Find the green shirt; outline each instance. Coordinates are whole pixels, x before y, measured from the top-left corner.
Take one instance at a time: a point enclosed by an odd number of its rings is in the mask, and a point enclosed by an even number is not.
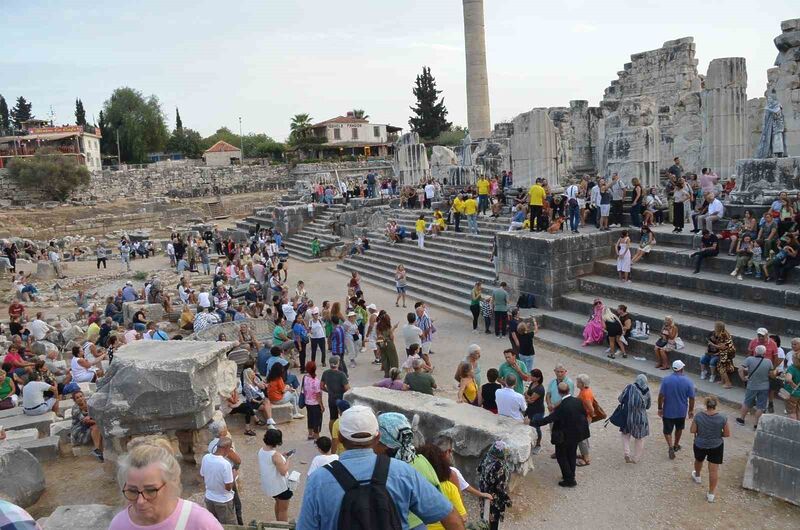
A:
[[[411,372],[405,376],[405,382],[410,388],[410,390],[431,395],[433,395],[433,390],[435,383],[434,379],[429,373],[423,372]]]
[[[11,376],[12,375],[8,374],[0,385],[0,400],[3,400],[7,398],[12,394],[11,381]]]
[[[283,327],[279,326],[274,327],[273,338],[273,345],[278,346],[279,346],[285,341],[279,337],[281,337],[281,335],[285,335],[285,331]]]
[[[429,461],[423,456],[418,454],[410,464],[413,468],[425,478],[429,482],[438,489],[441,486],[435,471]],[[408,516],[408,528],[412,529],[424,523],[416,515],[409,511]]]
[[[784,386],[785,390],[789,392],[792,398],[800,398],[800,368],[793,364],[785,372],[791,375],[793,384],[798,386],[795,388],[787,382]]]
[[[524,392],[524,381],[518,372],[507,362],[505,362],[500,365],[498,372],[499,372],[499,379],[504,379],[509,374],[514,374],[517,379],[514,389],[517,392],[521,394]],[[516,359],[516,364],[522,374],[527,374],[527,367],[520,361]]]
[[[507,312],[507,301],[508,293],[502,288],[498,288],[493,292],[494,306],[494,311],[499,312]]]

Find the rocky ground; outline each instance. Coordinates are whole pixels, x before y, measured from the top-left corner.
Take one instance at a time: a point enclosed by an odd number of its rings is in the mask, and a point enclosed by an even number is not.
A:
[[[746,460],[753,438],[752,428],[733,428],[732,437],[726,441],[726,451],[716,503],[709,505],[705,499],[705,486],[697,486],[689,479],[693,461],[690,435],[683,439],[684,449],[670,462],[654,406],[650,413],[652,435],[647,439],[644,461],[635,465],[624,463],[618,431],[598,424],[592,425],[592,465],[578,469],[578,488],[566,490],[558,487],[559,473],[557,463],[548,457],[552,449],[545,434],[544,451],[535,458],[536,469],[518,483],[503,529],[521,529],[544,523],[552,529],[591,526],[597,528],[643,527],[654,528],[754,528],[759,527],[788,528],[796,525],[799,508],[740,488]],[[29,510],[36,516],[48,515],[57,505],[77,503],[100,503],[121,506],[120,496],[108,465],[103,466],[90,457],[61,459],[45,466],[48,488],[38,503]],[[468,344],[476,342],[483,347],[482,370],[499,365],[507,342],[486,334],[472,335],[467,316],[434,306],[432,312],[438,331],[434,345],[435,376],[443,395],[455,398],[456,388],[452,375]],[[556,362],[565,363],[572,377],[584,372],[592,378],[592,386],[601,405],[609,412],[614,408],[618,394],[634,377],[630,373],[619,373],[560,352],[538,346],[535,364],[549,377]],[[238,450],[244,460],[241,480],[245,519],[271,520],[273,503],[260,492],[256,455],[261,438],[242,436],[242,419],[239,415],[228,421]],[[303,280],[315,301],[344,299],[347,278],[331,268],[331,264],[291,263],[290,280]],[[305,419],[284,426],[284,450],[297,449],[293,465],[304,477],[290,507],[290,517],[298,516],[307,467],[317,450],[306,438]],[[77,263],[70,273],[107,291],[130,275],[121,273],[118,262],[97,274],[93,263]],[[365,292],[370,302],[388,310],[394,322],[402,321],[407,310],[394,307],[394,290],[365,283]],[[363,355],[357,368],[350,370],[352,385],[368,385],[380,378],[379,371]],[[202,483],[196,468],[184,465],[183,483],[185,496],[202,495]],[[165,267],[164,257],[133,262],[134,270],[149,271]],[[468,498],[470,521],[478,517],[478,505]],[[48,313],[74,310],[59,302],[60,308],[47,309]],[[723,411],[731,419],[736,411],[723,406]],[[651,390],[657,394],[658,383],[651,383]]]

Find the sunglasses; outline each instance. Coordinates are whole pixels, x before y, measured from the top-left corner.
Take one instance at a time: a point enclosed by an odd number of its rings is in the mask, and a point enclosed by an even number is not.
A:
[[[152,501],[157,496],[159,491],[167,484],[163,483],[160,487],[146,487],[141,491],[137,489],[133,488],[126,488],[122,490],[123,496],[128,500],[133,502],[137,501],[140,494],[144,499],[148,501]]]

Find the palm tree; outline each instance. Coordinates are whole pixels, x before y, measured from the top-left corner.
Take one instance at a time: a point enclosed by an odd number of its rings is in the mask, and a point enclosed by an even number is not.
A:
[[[293,116],[291,121],[290,128],[292,132],[295,136],[301,136],[305,135],[306,131],[311,127],[312,123],[312,119],[309,114],[305,113],[299,114]]]
[[[365,110],[361,109],[353,109],[352,111],[355,118],[362,119],[368,119],[369,117],[370,116],[365,113]]]

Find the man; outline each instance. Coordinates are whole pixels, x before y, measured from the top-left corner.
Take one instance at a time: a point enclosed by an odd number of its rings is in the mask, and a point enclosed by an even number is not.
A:
[[[123,239],[119,245],[120,257],[122,262],[125,266],[128,273],[131,269],[130,264],[130,259],[131,249],[130,245],[127,241]]]
[[[695,394],[695,388],[692,380],[685,376],[684,371],[685,364],[680,360],[675,360],[672,365],[673,373],[663,379],[660,389],[658,400],[658,416],[662,418],[664,436],[668,446],[668,454],[670,459],[675,459],[675,453],[681,449],[680,441],[687,414],[689,419],[694,418]],[[672,435],[673,429],[675,433],[674,444]]]
[[[136,301],[138,299],[138,295],[133,286],[133,284],[130,280],[126,282],[125,286],[122,290],[122,298],[124,302]]]
[[[675,157],[673,160],[673,165],[668,169],[668,173],[675,176],[676,179],[681,177],[683,174],[683,169],[681,165],[679,157]]]
[[[623,213],[623,203],[627,186],[620,178],[617,172],[612,174],[611,195],[611,210],[610,214],[609,225],[617,224],[620,226],[624,226]]]
[[[29,416],[41,415],[51,411],[58,415],[59,413],[59,398],[57,385],[48,383],[41,381],[41,375],[37,370],[29,374],[29,379],[22,389],[22,400],[23,414]],[[44,392],[51,392],[54,397],[44,398]]]
[[[424,208],[431,208],[432,204],[432,200],[434,199],[435,195],[435,187],[432,181],[428,181],[424,188],[424,192],[425,196],[424,201]]]
[[[549,383],[546,389],[545,397],[545,401],[549,412],[552,412],[561,403],[562,397],[558,390],[558,385],[565,383],[569,389],[570,395],[574,394],[574,383],[567,375],[567,369],[560,363],[555,366],[554,371],[555,377]]]
[[[719,241],[716,235],[704,228],[702,234],[700,244],[700,249],[690,255],[694,263],[694,274],[699,274],[703,260],[707,258],[717,256],[719,252]]]
[[[705,213],[693,213],[692,218],[694,226],[692,233],[698,233],[703,228],[713,233],[713,222],[722,218],[724,214],[724,207],[722,202],[715,197],[713,193],[709,192],[704,196],[708,206]]]
[[[575,479],[575,474],[578,444],[590,437],[589,425],[582,401],[572,396],[572,390],[566,382],[558,383],[557,389],[560,404],[546,417],[536,420],[532,420],[531,425],[535,427],[540,427],[549,423],[553,423],[551,438],[556,450],[556,456],[562,475],[562,481],[558,482],[560,487],[574,487],[578,484]]]
[[[528,195],[530,214],[530,231],[541,231],[547,228],[539,225],[538,220],[541,216],[543,208],[543,204],[547,194],[541,184],[541,179],[537,178],[533,186],[530,187]]]
[[[525,399],[521,393],[517,392],[514,388],[517,384],[517,379],[516,375],[512,373],[508,373],[504,379],[505,386],[495,391],[495,397],[498,415],[509,417],[516,420],[522,421],[524,413],[527,407]]]
[[[507,286],[506,282],[501,282],[499,287],[493,291],[492,298],[492,304],[494,309],[495,331],[496,338],[505,337],[507,332],[508,318],[508,293],[505,289]]]
[[[373,172],[369,172],[367,175],[367,198],[371,198],[375,196],[376,174]]]
[[[565,194],[567,202],[567,209],[570,226],[572,233],[579,233],[578,229],[580,221],[580,208],[578,202],[578,198],[579,188],[575,181],[573,180],[571,185],[565,190]]]
[[[599,229],[600,227],[601,209],[600,209],[602,198],[601,189],[605,184],[605,179],[600,178],[596,186],[591,187],[590,196],[590,202],[592,207],[591,209],[595,226]]]
[[[505,379],[507,375],[514,375],[515,381],[513,388],[517,393],[522,394],[524,390],[524,381],[530,380],[530,376],[527,373],[525,364],[516,358],[512,349],[506,349],[503,353],[505,360],[498,369],[498,374],[501,379]]]
[[[390,458],[388,462],[388,473],[385,486],[396,508],[396,513],[404,530],[409,528],[408,515],[411,511],[424,523],[440,522],[446,530],[461,530],[465,527],[459,515],[441,493],[412,466],[398,458]],[[378,457],[376,453],[379,449],[383,456],[388,450],[386,446],[379,448],[379,441],[382,437],[378,420],[370,409],[364,406],[354,406],[343,412],[339,425],[338,441],[346,448],[340,456],[339,463],[357,481],[367,484],[372,476]],[[344,492],[331,468],[337,464],[331,463],[308,477],[297,524],[299,530],[337,530]],[[367,516],[377,516],[371,513],[365,515],[363,522],[373,521]]]
[[[455,232],[460,232],[460,224],[461,218],[464,213],[465,202],[463,198],[462,194],[458,194],[453,201],[451,210],[453,214],[455,226]]]
[[[227,458],[232,449],[232,438],[219,438],[213,452],[203,456],[201,463],[200,474],[204,478],[205,488],[205,508],[222,524],[237,524],[234,504],[234,495],[233,488],[234,480],[232,464]]]
[[[409,386],[409,390],[426,394],[433,395],[433,390],[438,388],[432,375],[424,371],[425,362],[420,358],[416,358],[412,363],[413,372],[408,373],[405,378],[404,383]]]
[[[770,362],[773,367],[777,366],[779,361],[778,352],[778,347],[774,340],[769,337],[769,334],[767,329],[763,327],[757,329],[757,337],[751,340],[748,345],[748,351],[750,355],[755,355],[755,350],[760,344],[766,348],[763,357]]]
[[[193,323],[193,331],[196,333],[221,322],[217,314],[213,312],[211,307],[204,309],[199,307]]]
[[[407,324],[403,326],[401,333],[405,346],[407,355],[409,355],[411,346],[416,344],[421,346],[422,342],[423,332],[415,323],[417,318],[416,314],[409,312],[407,315]]]
[[[478,234],[477,216],[478,208],[478,204],[473,195],[470,194],[464,203],[464,214],[467,217],[469,233]]]
[[[169,337],[167,333],[162,330],[157,329],[157,326],[155,322],[151,321],[146,326],[146,331],[143,336],[143,340],[168,341]]]
[[[702,168],[701,173],[699,180],[701,188],[704,194],[714,194],[715,192],[716,186],[720,179],[720,177],[709,168]]]
[[[330,367],[321,375],[320,386],[321,390],[328,393],[328,409],[330,412],[329,429],[332,434],[332,426],[335,420],[338,419],[338,410],[336,406],[338,400],[343,399],[344,393],[351,389],[347,375],[339,369],[341,356],[336,355],[332,355],[329,360]]]
[[[48,333],[54,329],[44,321],[42,312],[36,312],[36,318],[30,322],[26,326],[30,333],[31,338],[35,341],[42,341]]]
[[[432,349],[433,323],[427,313],[425,303],[420,301],[415,303],[416,325],[422,332],[421,341],[421,348],[422,354],[427,355],[432,354],[431,347]]]
[[[755,419],[754,428],[756,428],[760,417],[767,410],[768,404],[770,380],[770,374],[774,372],[773,364],[765,356],[768,348],[761,344],[755,347],[753,355],[745,359],[739,367],[739,374],[741,379],[746,382],[746,390],[744,400],[740,412],[740,416],[735,419],[739,425],[745,425],[745,418],[751,408],[755,407]]]
[[[489,205],[489,193],[490,183],[488,178],[484,175],[483,175],[478,178],[476,186],[477,186],[478,198],[478,208],[480,213],[486,216],[486,211]]]

